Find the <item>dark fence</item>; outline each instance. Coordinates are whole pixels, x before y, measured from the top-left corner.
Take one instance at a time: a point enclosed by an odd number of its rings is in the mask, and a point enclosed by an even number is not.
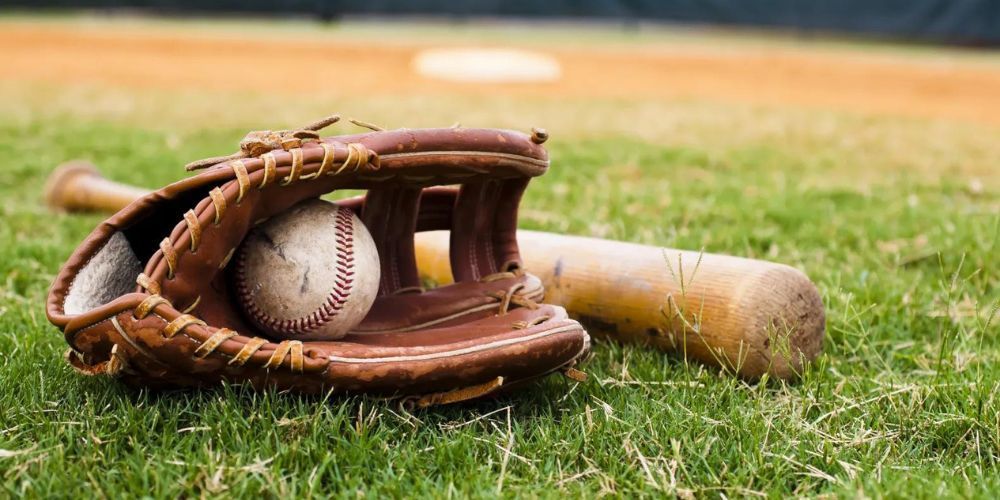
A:
[[[0,0],[0,7],[74,9],[117,9],[144,10],[156,13],[214,13],[315,15],[325,19],[333,19],[343,15],[415,15],[454,18],[490,17],[574,18],[629,23],[652,21],[775,28],[808,33],[846,33],[891,38],[965,44],[1000,45],[1000,0],[638,0],[479,0],[467,1],[441,0],[152,0]]]

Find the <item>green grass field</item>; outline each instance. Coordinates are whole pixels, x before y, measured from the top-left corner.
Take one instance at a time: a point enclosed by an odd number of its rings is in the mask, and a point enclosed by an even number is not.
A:
[[[0,154],[8,160],[0,172],[0,489],[7,496],[47,497],[308,496],[558,497],[591,495],[708,497],[783,496],[904,497],[994,497],[1000,489],[1000,137],[995,126],[716,102],[591,102],[580,99],[364,96],[272,96],[7,82],[0,87]],[[772,381],[754,385],[662,353],[599,340],[584,385],[555,377],[497,400],[405,413],[392,403],[372,399],[316,398],[230,386],[213,390],[154,393],[126,389],[111,379],[80,377],[60,358],[67,345],[43,314],[46,290],[66,257],[102,217],[50,213],[40,201],[43,180],[55,165],[70,158],[90,158],[112,179],[151,187],[182,178],[185,161],[229,151],[247,129],[291,126],[337,110],[393,127],[443,125],[549,127],[553,169],[527,190],[522,227],[769,259],[800,267],[819,285],[828,311],[826,353],[795,385]]]

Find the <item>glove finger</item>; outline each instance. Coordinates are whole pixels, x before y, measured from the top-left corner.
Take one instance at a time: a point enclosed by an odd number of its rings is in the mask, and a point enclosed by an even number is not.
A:
[[[487,180],[462,185],[456,199],[451,228],[450,254],[453,274],[456,282],[475,281],[492,274],[518,269],[522,266],[516,241],[517,209],[529,179],[523,178],[506,180]]]
[[[420,288],[420,282],[417,270],[414,249],[414,235],[421,192],[420,187],[404,186],[395,186],[370,190],[364,201],[361,218],[374,240],[379,256],[381,270],[380,295],[390,295],[402,290]]]

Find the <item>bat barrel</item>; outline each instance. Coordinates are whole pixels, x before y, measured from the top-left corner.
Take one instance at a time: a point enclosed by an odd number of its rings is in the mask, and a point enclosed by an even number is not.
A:
[[[107,180],[89,162],[77,160],[65,163],[56,168],[50,176],[46,184],[44,194],[46,202],[51,208],[72,212],[116,212],[150,191]]]

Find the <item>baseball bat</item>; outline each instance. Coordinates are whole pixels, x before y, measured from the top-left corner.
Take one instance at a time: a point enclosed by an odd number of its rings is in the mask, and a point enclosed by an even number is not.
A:
[[[115,182],[104,178],[91,163],[81,160],[74,160],[58,166],[50,175],[44,187],[44,197],[48,206],[54,209],[75,212],[116,212],[150,191],[148,190]]]
[[[517,235],[526,270],[542,278],[546,291],[545,301],[563,306],[597,336],[648,345],[714,366],[730,370],[747,379],[759,379],[762,375],[792,380],[821,352],[825,329],[825,314],[819,291],[803,272],[789,266],[760,260],[671,249],[616,241],[522,230]],[[55,170],[46,186],[46,198],[51,207],[73,211],[116,211],[149,191],[104,179],[92,165],[74,161]],[[424,276],[442,285],[451,282],[448,232],[436,231],[416,235],[417,265]]]

